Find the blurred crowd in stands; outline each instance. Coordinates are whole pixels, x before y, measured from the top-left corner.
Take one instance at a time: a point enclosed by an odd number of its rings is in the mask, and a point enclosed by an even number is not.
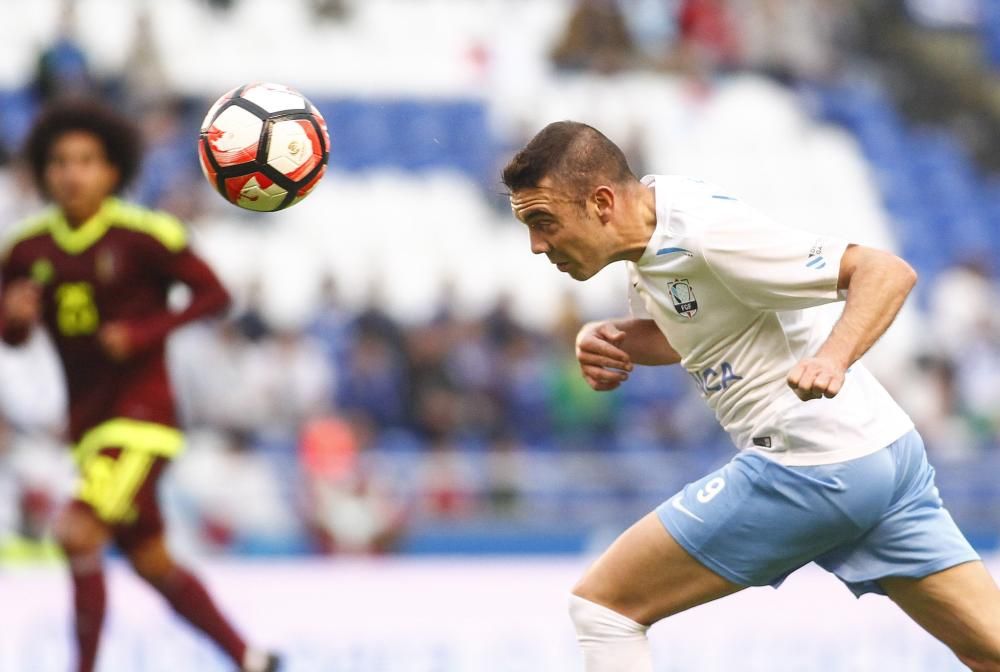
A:
[[[833,75],[839,63],[839,46],[855,18],[852,3],[815,0],[789,3],[778,0],[580,0],[552,55],[555,63],[563,69],[588,69],[607,72],[636,67],[648,67],[686,72],[698,78],[708,78],[719,72],[750,69],[770,74],[784,80],[822,79]]]
[[[570,299],[546,331],[517,322],[503,297],[480,318],[457,317],[445,292],[429,322],[405,324],[386,312],[376,298],[362,311],[344,309],[334,280],[325,279],[322,308],[304,327],[269,324],[259,309],[252,285],[237,291],[240,301],[229,319],[187,327],[171,341],[171,372],[189,435],[189,451],[174,467],[167,500],[191,546],[200,550],[378,552],[400,548],[408,529],[424,524],[481,521],[552,522],[575,510],[585,522],[608,501],[596,495],[576,510],[565,503],[604,490],[634,495],[633,505],[649,507],[670,493],[673,476],[637,471],[610,472],[600,456],[652,452],[696,457],[694,470],[720,461],[731,448],[681,369],[640,370],[614,394],[593,394],[577,374],[572,342],[582,318]],[[846,68],[843,48],[859,30],[859,3],[826,0],[578,0],[550,54],[558,70],[610,73],[637,67],[684,72],[705,88],[718,73],[751,69],[788,83],[826,81]],[[968,263],[935,270],[925,309],[930,330],[917,358],[886,383],[910,410],[931,447],[944,461],[980,456],[1000,445],[1000,327],[995,249]],[[198,171],[190,124],[208,104],[172,95],[142,13],[128,69],[112,81],[97,81],[73,35],[73,2],[67,2],[59,37],[41,53],[30,94],[42,102],[60,95],[101,92],[137,115],[145,131],[149,150],[133,198],[173,212],[188,221],[205,221],[206,188]],[[40,539],[57,500],[73,483],[62,439],[62,410],[56,370],[42,343],[34,341],[25,354],[0,348],[0,381],[16,381],[16,386],[0,384],[0,539]],[[0,205],[4,229],[39,206],[12,158],[29,119],[0,119]],[[350,21],[352,1],[314,1],[315,10],[330,20]],[[547,495],[572,483],[574,491],[546,510]],[[241,0],[210,0],[220,13]]]

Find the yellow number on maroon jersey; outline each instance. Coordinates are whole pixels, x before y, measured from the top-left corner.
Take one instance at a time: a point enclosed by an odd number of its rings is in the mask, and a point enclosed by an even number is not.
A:
[[[65,336],[79,336],[93,334],[99,326],[99,317],[96,305],[94,301],[93,286],[88,282],[62,283],[56,290],[55,296],[57,303],[57,321],[60,332]]]

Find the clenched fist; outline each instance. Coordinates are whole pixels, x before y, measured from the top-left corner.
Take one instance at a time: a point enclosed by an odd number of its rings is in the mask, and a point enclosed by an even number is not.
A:
[[[628,354],[620,347],[625,338],[626,334],[609,321],[590,323],[581,328],[576,339],[576,357],[580,364],[583,376],[592,389],[599,391],[608,391],[616,388],[627,379],[634,366]]]
[[[112,322],[102,327],[98,335],[99,340],[106,353],[114,360],[121,361],[128,359],[131,355],[133,350],[133,341],[131,333],[126,325],[120,322]]]
[[[810,357],[802,360],[794,366],[787,378],[787,383],[801,400],[805,401],[822,397],[832,398],[839,392],[843,385],[845,377],[845,368],[830,359],[818,357]]]
[[[30,280],[17,280],[5,289],[3,299],[3,313],[4,321],[12,325],[28,327],[34,324],[41,318],[41,286]]]

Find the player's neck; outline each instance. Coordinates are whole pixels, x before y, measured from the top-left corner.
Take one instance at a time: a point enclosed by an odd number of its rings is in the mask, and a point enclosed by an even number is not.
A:
[[[623,225],[621,231],[622,247],[613,259],[638,262],[643,255],[656,228],[655,195],[652,187],[639,185],[630,191],[628,200],[630,207],[623,219]]]
[[[99,201],[96,205],[91,205],[84,207],[70,208],[64,207],[60,208],[62,214],[70,228],[76,229],[82,226],[96,215],[100,211],[103,201]]]

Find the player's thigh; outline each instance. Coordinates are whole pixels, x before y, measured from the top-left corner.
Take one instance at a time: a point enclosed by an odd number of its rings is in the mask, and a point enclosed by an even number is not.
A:
[[[151,583],[156,584],[170,575],[175,566],[174,560],[167,547],[165,537],[162,533],[146,537],[127,548],[126,553],[130,562],[136,573]]]
[[[108,526],[114,528],[132,524],[137,518],[139,511],[137,500],[148,484],[155,481],[162,458],[142,449],[116,448],[103,448],[88,455],[81,460],[79,484],[74,498],[91,509],[98,519]]]
[[[973,670],[1000,670],[1000,590],[981,561],[974,561],[958,565],[920,579],[896,577],[888,577],[878,581],[888,596],[914,620],[931,634],[951,648]]]
[[[651,624],[661,619],[693,607],[739,591],[746,586],[730,582],[701,564],[674,540],[655,512],[647,515],[622,534],[600,558],[590,567],[574,589],[574,594],[612,609],[640,623]]]
[[[81,502],[73,500],[58,512],[53,524],[53,531],[57,541],[68,555],[83,555],[98,551],[107,543],[111,535],[111,529],[96,514],[91,508]]]

